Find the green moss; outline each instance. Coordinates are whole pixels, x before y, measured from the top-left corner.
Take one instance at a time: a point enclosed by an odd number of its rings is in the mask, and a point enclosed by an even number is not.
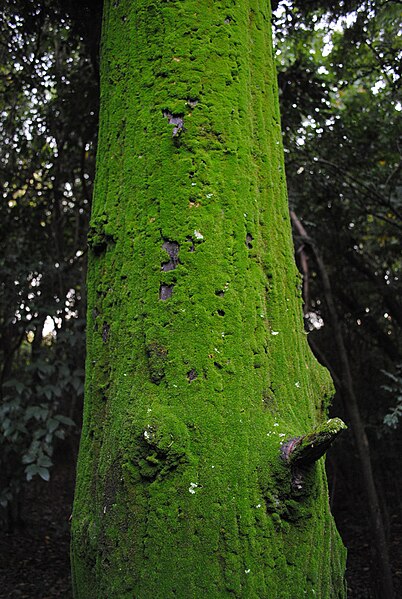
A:
[[[292,468],[280,458],[281,442],[305,436],[324,420],[332,386],[327,372],[315,362],[304,335],[298,275],[295,267],[287,208],[275,72],[272,59],[270,16],[267,4],[258,0],[209,2],[190,0],[165,2],[105,1],[101,75],[101,112],[96,184],[90,238],[88,286],[88,354],[85,410],[74,507],[72,556],[75,597],[85,599],[236,597],[286,599],[317,596],[323,599],[345,596],[342,580],[345,555],[329,512],[325,474],[321,461],[311,468],[301,489],[295,488]],[[183,128],[176,138],[165,112],[183,117]],[[163,245],[167,242],[178,244],[178,256],[173,259]],[[163,295],[162,286],[170,286],[171,294]]]

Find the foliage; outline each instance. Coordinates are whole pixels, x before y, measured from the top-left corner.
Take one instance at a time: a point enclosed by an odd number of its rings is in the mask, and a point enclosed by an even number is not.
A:
[[[366,419],[381,428],[384,408],[389,402],[380,387],[381,368],[392,370],[392,364],[401,360],[402,354],[400,328],[402,324],[400,243],[402,227],[401,161],[398,133],[401,129],[402,109],[399,98],[401,68],[400,3],[365,1],[356,3],[339,3],[336,10],[331,4],[318,2],[304,4],[281,2],[277,14],[277,44],[288,186],[291,206],[304,222],[326,262],[354,369],[356,386],[362,390],[362,409]],[[309,296],[305,298],[305,312],[321,315],[328,324],[328,317],[316,266],[311,256],[309,262]],[[310,337],[336,373],[339,365],[332,349],[330,327],[321,325]]]
[[[49,479],[54,450],[72,428],[72,418],[79,421],[83,376],[85,297],[84,286],[86,245],[85,240],[91,194],[97,111],[97,82],[84,45],[65,16],[51,2],[33,3],[4,1],[1,5],[0,130],[0,173],[3,185],[0,213],[0,343],[1,425],[0,429],[1,503],[3,507],[22,489],[24,482],[38,475],[45,480]]]
[[[397,374],[385,371],[382,372],[388,379],[388,384],[381,385],[383,389],[391,394],[393,399],[394,405],[384,417],[384,424],[391,429],[395,429],[399,426],[402,415],[402,368],[400,365],[396,373]]]

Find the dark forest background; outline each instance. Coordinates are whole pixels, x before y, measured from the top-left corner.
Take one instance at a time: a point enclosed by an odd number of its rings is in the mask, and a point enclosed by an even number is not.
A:
[[[337,389],[331,413],[344,419],[350,427],[327,457],[332,509],[349,554],[348,575],[349,597],[389,599],[391,576],[396,598],[402,595],[402,505],[401,470],[402,436],[402,209],[401,116],[402,2],[395,0],[346,0],[339,2],[316,0],[284,0],[274,3],[273,21],[289,196],[296,254],[304,300],[305,328],[314,353],[331,372]],[[2,187],[0,209],[0,571],[2,578],[0,597],[71,598],[69,575],[69,525],[82,410],[85,349],[85,292],[86,240],[94,178],[99,94],[98,54],[101,16],[100,1],[0,0],[0,172]]]

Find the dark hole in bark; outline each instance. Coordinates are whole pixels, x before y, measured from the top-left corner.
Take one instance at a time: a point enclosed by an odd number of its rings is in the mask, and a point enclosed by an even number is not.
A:
[[[194,380],[198,377],[198,375],[195,369],[191,369],[187,374],[188,381],[190,382]]]
[[[223,317],[225,315],[225,311],[223,310],[218,310],[217,313],[218,315]]]
[[[162,245],[162,247],[168,254],[171,259],[167,262],[162,264],[162,270],[167,271],[174,270],[177,266],[179,262],[178,258],[179,250],[179,244],[174,241],[170,241],[166,240]]]
[[[194,241],[191,237],[187,237],[186,240],[188,242],[191,244],[189,248],[190,253],[195,251],[195,246]]]
[[[110,326],[108,323],[104,322],[103,325],[102,334],[102,338],[103,342],[107,342],[109,336]]]
[[[170,285],[162,284],[160,287],[160,291],[159,296],[160,300],[164,300],[163,301],[168,299],[172,296],[173,290],[174,285]]]
[[[253,245],[252,244],[253,238],[251,234],[247,233],[246,238],[246,244],[249,249],[252,249]]]

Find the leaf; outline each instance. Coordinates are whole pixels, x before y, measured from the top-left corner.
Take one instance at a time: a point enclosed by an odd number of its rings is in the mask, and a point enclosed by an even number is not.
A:
[[[9,379],[9,380],[4,383],[3,382],[3,387],[11,387],[15,388],[18,394],[21,395],[22,392],[26,387],[24,383],[17,379]]]
[[[43,419],[45,419],[49,411],[47,407],[45,408],[38,406],[29,406],[26,411],[25,414],[25,420],[27,421],[33,417],[38,420]]]
[[[15,387],[18,382],[18,380],[16,379],[10,379],[3,383],[3,387]]]
[[[35,430],[33,434],[33,438],[36,440],[40,439],[41,438],[47,433],[46,429],[42,428]]]
[[[30,452],[27,453],[22,456],[22,463],[25,464],[30,464],[34,462],[35,462],[37,456]]]
[[[83,384],[82,379],[77,377],[73,377],[71,381],[71,383],[73,387],[78,394],[82,393],[83,389]]]
[[[57,420],[54,418],[50,418],[47,422],[47,428],[49,433],[53,433],[59,426],[60,424],[59,420]]]
[[[31,464],[25,468],[26,478],[27,482],[28,481],[32,480],[33,476],[39,473],[39,467],[35,464]]]
[[[3,420],[2,427],[5,434],[11,427],[12,422],[10,418],[6,418]]]
[[[46,398],[50,401],[52,399],[53,395],[53,386],[51,385],[46,385],[37,391],[44,394]]]
[[[59,414],[54,417],[54,418],[58,420],[63,424],[64,424],[67,426],[75,426],[75,422],[70,418],[66,416]]]
[[[50,479],[50,473],[48,469],[43,467],[39,467],[38,469],[38,473],[41,478],[46,481],[49,481]]]
[[[43,455],[39,457],[38,462],[37,462],[39,466],[46,468],[52,467],[53,463],[49,457],[45,455]]]

